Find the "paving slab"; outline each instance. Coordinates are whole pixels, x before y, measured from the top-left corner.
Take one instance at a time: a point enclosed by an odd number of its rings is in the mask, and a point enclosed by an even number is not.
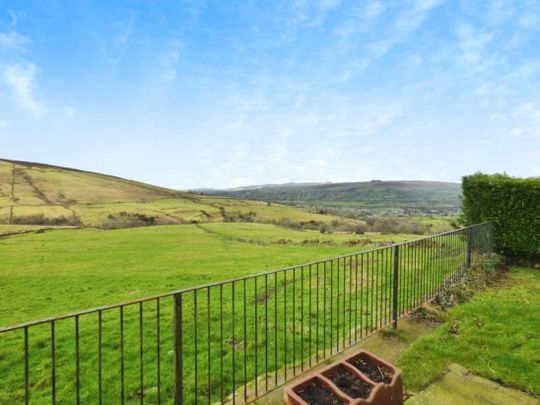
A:
[[[468,369],[456,364],[451,364],[448,371],[443,377],[429,385],[426,389],[408,399],[404,404],[409,405],[515,405],[540,405],[540,400],[515,389],[505,387],[495,382],[479,376],[473,375]]]

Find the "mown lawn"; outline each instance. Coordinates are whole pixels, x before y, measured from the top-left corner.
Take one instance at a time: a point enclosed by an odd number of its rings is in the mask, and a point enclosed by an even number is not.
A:
[[[540,271],[527,268],[513,268],[499,286],[482,292],[471,301],[449,311],[448,318],[434,333],[421,339],[398,359],[398,366],[402,369],[407,390],[418,391],[446,372],[449,363],[457,363],[482,376],[525,390],[540,393]]]

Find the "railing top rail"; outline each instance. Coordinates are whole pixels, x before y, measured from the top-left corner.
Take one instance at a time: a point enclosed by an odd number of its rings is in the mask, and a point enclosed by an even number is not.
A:
[[[272,274],[315,265],[364,254],[416,243],[437,237],[462,232],[462,231],[486,225],[493,222],[485,222],[466,227],[431,235],[416,239],[367,250],[360,251],[316,261],[253,274],[240,277],[197,286],[184,288],[150,296],[114,304],[106,305],[60,315],[8,326],[0,327],[0,333],[16,330],[38,325],[96,313],[102,311],[106,311],[122,307],[141,303],[195,291],[233,283]]]

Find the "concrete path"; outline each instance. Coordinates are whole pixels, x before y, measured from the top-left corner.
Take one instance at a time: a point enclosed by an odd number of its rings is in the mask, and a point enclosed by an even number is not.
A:
[[[502,386],[492,381],[472,374],[465,368],[456,364],[449,365],[449,372],[440,379],[431,384],[424,390],[418,394],[413,396],[404,403],[408,405],[509,405],[540,405],[540,400],[527,395],[520,391]]]

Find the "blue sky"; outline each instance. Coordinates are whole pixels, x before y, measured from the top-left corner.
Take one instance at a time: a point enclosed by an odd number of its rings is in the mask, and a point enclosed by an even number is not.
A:
[[[462,175],[478,172],[505,172],[517,176],[540,176],[540,2],[536,0],[447,1],[439,0],[361,1],[330,0],[308,1],[23,1],[0,1],[0,157],[49,163],[109,173],[174,188],[231,187],[250,184],[309,181],[358,181],[374,179],[419,179],[458,181]]]

